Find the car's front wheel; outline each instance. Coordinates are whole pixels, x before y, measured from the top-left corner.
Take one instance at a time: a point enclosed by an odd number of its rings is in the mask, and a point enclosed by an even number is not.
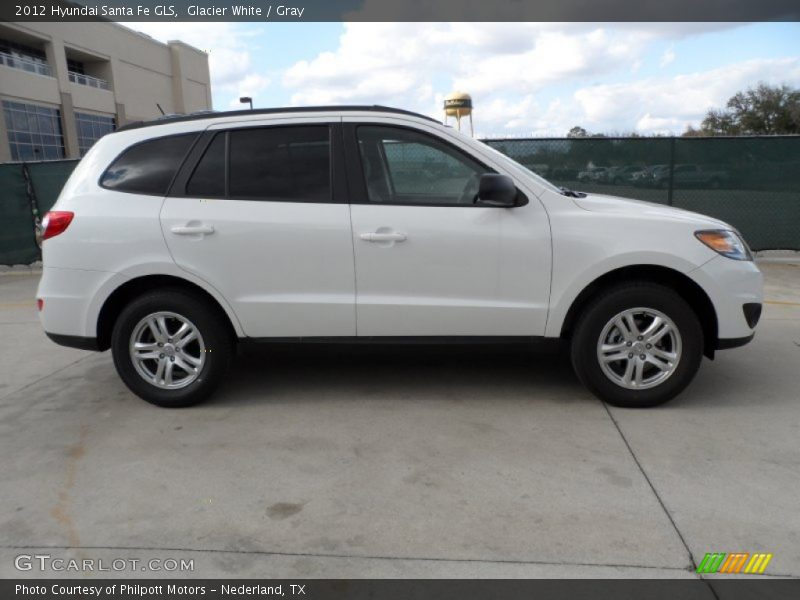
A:
[[[571,351],[572,363],[579,378],[594,394],[611,404],[624,407],[650,407],[666,402],[681,392],[691,381],[699,368],[703,352],[703,331],[697,316],[688,303],[678,294],[670,288],[650,282],[633,282],[614,287],[603,292],[588,306],[575,327],[572,338]]]
[[[206,399],[216,388],[226,372],[233,350],[232,337],[214,309],[204,300],[182,290],[166,290],[145,294],[131,301],[120,313],[112,332],[112,354],[117,371],[128,388],[140,397],[158,406],[175,408],[194,405]]]

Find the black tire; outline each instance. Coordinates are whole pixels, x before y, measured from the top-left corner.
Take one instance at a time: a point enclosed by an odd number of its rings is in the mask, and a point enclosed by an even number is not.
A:
[[[695,376],[703,356],[704,339],[702,327],[696,314],[685,300],[669,287],[644,281],[622,284],[606,289],[585,309],[574,329],[571,341],[571,358],[574,370],[581,381],[596,396],[614,406],[638,408],[651,407],[667,402],[685,389]],[[651,388],[641,389],[629,389],[617,383],[604,373],[598,354],[598,343],[605,327],[617,314],[635,308],[654,309],[671,319],[680,335],[681,345],[681,354],[672,372],[665,380]]]
[[[180,289],[167,289],[146,293],[134,299],[123,308],[113,327],[111,343],[114,364],[122,380],[131,391],[141,398],[157,406],[168,408],[177,408],[195,405],[207,399],[215,390],[225,375],[234,351],[234,339],[225,321],[221,318],[219,310],[212,306],[204,299]],[[176,389],[163,389],[146,380],[138,371],[130,354],[129,346],[134,329],[146,316],[159,312],[171,312],[186,318],[194,324],[201,335],[205,346],[204,357],[204,362],[196,379],[184,387]]]

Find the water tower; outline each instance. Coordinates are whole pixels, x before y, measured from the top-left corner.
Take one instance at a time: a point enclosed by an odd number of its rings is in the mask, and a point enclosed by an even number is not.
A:
[[[444,100],[445,125],[449,116],[455,117],[458,130],[461,131],[461,118],[468,116],[470,124],[470,134],[474,135],[472,116],[473,105],[471,96],[463,92],[454,92],[447,95]]]

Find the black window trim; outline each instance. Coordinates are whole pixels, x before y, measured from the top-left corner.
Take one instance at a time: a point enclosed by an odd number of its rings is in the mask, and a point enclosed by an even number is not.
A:
[[[168,195],[178,176],[181,172],[185,164],[187,159],[191,154],[202,136],[203,131],[189,131],[148,138],[139,141],[127,146],[116,155],[108,164],[99,177],[97,182],[98,186],[109,191],[128,194],[133,194],[158,197],[164,197]],[[172,177],[164,193],[155,193],[136,191],[115,189],[104,184],[103,180],[109,170],[124,154],[137,147],[147,143],[168,138],[192,136],[195,136],[191,142],[186,152],[179,162],[175,172]]]
[[[454,208],[501,208],[478,204],[432,203],[424,202],[372,202],[369,198],[364,169],[358,143],[358,127],[378,127],[409,131],[418,135],[427,136],[448,147],[459,154],[465,155],[485,169],[485,173],[497,173],[497,170],[487,165],[484,161],[454,144],[448,140],[424,130],[414,127],[376,121],[360,120],[356,122],[347,122],[343,124],[344,142],[347,165],[347,179],[351,194],[350,204],[365,204],[375,206],[443,207]],[[517,187],[518,199],[517,207],[521,207],[528,203],[528,197]]]
[[[227,199],[229,179],[229,163],[228,159],[229,141],[228,129],[221,130],[205,130],[199,142],[187,158],[174,181],[167,195],[171,197],[184,197],[197,198],[198,194],[189,194],[188,186],[206,153],[218,135],[224,136],[224,147],[223,152],[225,153],[223,171],[223,195],[209,194],[203,194],[202,198],[217,199]]]
[[[338,121],[326,120],[324,121],[304,121],[267,125],[261,124],[248,126],[237,124],[236,126],[207,129],[203,134],[202,142],[197,144],[185,161],[173,182],[167,195],[171,197],[194,198],[256,202],[273,202],[305,204],[348,204],[348,191],[345,179],[341,135],[341,125]],[[235,131],[259,129],[292,128],[297,127],[327,127],[329,132],[329,168],[330,196],[323,202],[311,202],[300,199],[280,199],[231,196],[229,192],[230,188],[230,133]],[[188,183],[203,156],[215,137],[220,134],[225,135],[225,196],[188,194],[187,189]]]

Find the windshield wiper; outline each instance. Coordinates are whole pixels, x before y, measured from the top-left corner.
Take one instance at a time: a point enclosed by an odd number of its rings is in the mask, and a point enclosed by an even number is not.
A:
[[[564,187],[560,187],[559,189],[562,194],[563,195],[576,198],[582,198],[587,196],[587,194],[582,192],[574,191],[568,188]]]

